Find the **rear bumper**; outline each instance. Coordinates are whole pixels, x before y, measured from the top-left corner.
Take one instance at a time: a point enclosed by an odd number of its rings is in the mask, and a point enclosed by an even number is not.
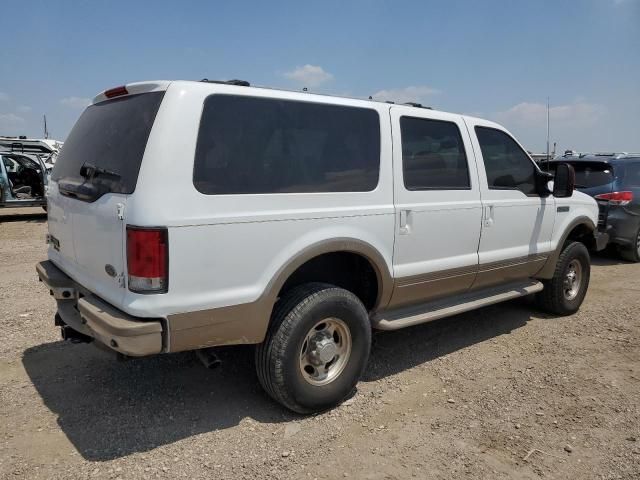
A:
[[[640,227],[640,216],[629,213],[622,207],[611,208],[608,215],[606,223],[605,230],[610,236],[610,242],[622,246],[635,246],[638,230]]]
[[[594,234],[595,246],[595,250],[598,251],[605,249],[609,241],[609,234],[605,232],[595,231]]]
[[[63,272],[50,261],[37,263],[36,270],[40,279],[47,287],[56,300],[58,308],[58,314],[66,325],[115,351],[128,356],[146,356],[163,352],[163,325],[161,319],[140,319],[127,314],[105,302],[98,297],[84,289]]]

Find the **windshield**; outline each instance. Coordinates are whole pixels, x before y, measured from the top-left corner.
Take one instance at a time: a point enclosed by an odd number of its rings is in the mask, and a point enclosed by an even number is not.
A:
[[[17,172],[20,167],[31,168],[40,171],[40,166],[38,162],[32,159],[25,156],[13,155],[9,156],[5,155],[3,159],[7,172]]]
[[[71,179],[84,180],[80,174],[81,167],[86,163],[98,168],[115,172],[117,176],[109,180],[111,192],[129,194],[134,192],[142,159],[149,135],[163,96],[165,92],[152,92],[126,96],[89,106],[82,114],[69,135],[56,161],[52,174],[52,180]]]

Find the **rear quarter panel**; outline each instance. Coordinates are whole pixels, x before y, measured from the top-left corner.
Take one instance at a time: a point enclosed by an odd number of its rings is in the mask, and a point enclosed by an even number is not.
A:
[[[136,190],[127,202],[126,223],[143,226],[165,226],[169,227],[170,261],[169,293],[162,295],[138,295],[127,291],[122,308],[130,314],[146,317],[161,316],[212,309],[255,301],[262,294],[273,277],[285,263],[309,246],[338,237],[358,239],[374,247],[381,255],[391,273],[394,230],[390,128],[388,106],[362,101],[224,85],[173,82],[167,91],[149,139]],[[296,100],[357,106],[376,109],[380,115],[381,143],[381,166],[378,186],[374,191],[358,193],[297,193],[254,195],[205,195],[197,191],[193,184],[193,167],[198,129],[204,98],[216,92],[243,95],[277,97]]]

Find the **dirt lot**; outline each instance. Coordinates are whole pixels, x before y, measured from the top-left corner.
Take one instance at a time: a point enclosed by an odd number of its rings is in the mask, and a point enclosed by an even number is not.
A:
[[[318,416],[302,417],[285,411],[263,394],[255,378],[251,347],[222,350],[223,366],[214,371],[203,368],[192,354],[178,354],[121,363],[92,346],[63,343],[53,323],[54,302],[35,278],[34,263],[45,257],[46,219],[40,215],[0,215],[0,478],[6,478],[350,478],[379,479],[430,478],[640,478],[640,265],[622,264],[612,257],[595,257],[590,291],[580,313],[564,319],[545,317],[525,301],[513,302],[402,331],[376,334],[370,365],[356,395],[342,407]]]

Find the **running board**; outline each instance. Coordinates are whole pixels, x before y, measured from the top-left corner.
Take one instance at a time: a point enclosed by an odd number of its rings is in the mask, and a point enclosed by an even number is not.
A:
[[[511,283],[497,287],[493,287],[472,292],[450,298],[442,299],[423,304],[381,312],[372,317],[372,327],[382,330],[395,330],[455,315],[486,306],[532,294],[543,290],[543,283],[533,280],[523,282]]]

